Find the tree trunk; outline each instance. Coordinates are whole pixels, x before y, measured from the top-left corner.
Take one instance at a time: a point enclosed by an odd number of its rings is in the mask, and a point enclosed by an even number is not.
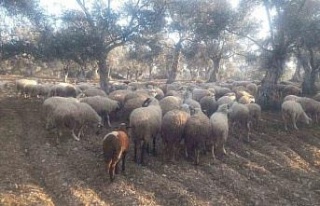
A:
[[[258,104],[260,104],[262,108],[262,109],[267,110],[271,109],[272,110],[278,110],[280,109],[281,99],[281,94],[279,89],[277,85],[277,83],[281,75],[281,71],[280,73],[281,68],[269,68],[271,69],[267,70],[266,74],[262,82],[258,92]]]
[[[101,89],[105,91],[107,94],[109,91],[109,84],[108,86],[109,81],[108,77],[109,69],[107,64],[105,55],[100,55],[98,62],[99,73],[100,79],[100,85]]]
[[[313,69],[310,70],[312,71],[305,70],[304,81],[303,79],[302,88],[302,92],[303,94],[314,95],[316,93],[315,82],[317,75],[317,71]]]
[[[302,64],[300,60],[298,58],[297,60],[297,65],[294,75],[292,77],[291,81],[296,82],[300,82],[302,81],[301,70]]]
[[[222,59],[218,58],[216,59],[214,59],[213,62],[213,68],[209,70],[209,78],[207,82],[216,82],[218,79],[218,74],[220,66],[220,60]]]
[[[176,79],[177,74],[178,70],[178,66],[180,58],[181,51],[182,47],[181,43],[183,42],[179,41],[176,45],[175,48],[174,57],[172,65],[171,70],[169,73],[169,75],[168,79],[166,83],[169,84],[173,83]]]

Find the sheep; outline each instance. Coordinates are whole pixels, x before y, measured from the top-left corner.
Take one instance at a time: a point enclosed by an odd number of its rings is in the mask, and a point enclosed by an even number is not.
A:
[[[257,95],[258,87],[255,83],[250,83],[246,85],[246,88],[249,93],[255,97]]]
[[[301,98],[301,97],[294,95],[288,95],[284,97],[283,102],[286,101],[291,100],[296,101]]]
[[[49,129],[47,128],[51,127],[50,122],[48,122],[49,118],[48,117],[52,115],[53,111],[61,104],[70,102],[79,103],[79,100],[75,98],[69,97],[71,98],[61,97],[50,97],[45,100],[42,105],[42,109],[41,116],[43,120],[45,120],[46,129]]]
[[[299,120],[309,125],[312,120],[311,120],[304,111],[300,103],[297,102],[292,100],[288,100],[288,101],[283,102],[281,106],[282,120],[283,118],[285,130],[288,131],[288,126],[287,128],[288,121],[291,121],[293,125],[294,129],[298,130],[298,128],[296,124],[298,120]]]
[[[68,83],[60,83],[52,86],[48,95],[50,97],[54,96],[67,97],[77,97],[80,91],[73,85]]]
[[[302,89],[296,86],[292,85],[286,85],[282,90],[282,97],[289,95],[294,95],[298,96],[302,94]]]
[[[115,177],[115,172],[117,175],[118,171],[118,164],[121,159],[122,161],[122,172],[125,172],[125,162],[126,154],[128,153],[129,149],[129,139],[128,134],[126,130],[125,125],[120,125],[123,127],[109,133],[104,136],[102,144],[103,146],[103,155],[106,166],[106,172],[109,173],[110,179],[110,181],[114,181]]]
[[[313,96],[313,99],[317,101],[320,101],[320,93],[317,93],[317,94]]]
[[[18,79],[20,80],[16,80],[16,85],[17,93],[23,95],[24,95],[25,99],[29,94],[30,96],[30,92],[29,92],[31,85],[36,85],[39,83],[35,80],[25,79]]]
[[[303,109],[309,116],[310,117],[314,119],[317,124],[318,122],[318,117],[320,114],[320,102],[317,101],[311,98],[306,97],[302,97],[297,99],[297,102],[300,103]]]
[[[65,127],[71,130],[71,135],[75,140],[79,141],[82,133],[85,126],[95,127],[99,129],[102,127],[101,118],[92,108],[92,107],[85,103],[70,101],[64,101],[56,106],[51,115],[47,116],[48,120],[47,121],[52,126],[47,129],[53,128],[57,128],[58,136],[61,136],[61,129],[65,128]],[[78,135],[74,134],[76,129],[78,129]],[[98,133],[100,131],[97,131],[97,135]]]
[[[176,152],[178,149],[179,143],[180,143],[182,139],[185,126],[187,121],[190,116],[190,114],[184,111],[178,110],[179,109],[176,109],[169,111],[163,116],[162,121],[161,131],[161,135],[164,145],[164,154],[170,156],[171,156],[171,160],[175,160]]]
[[[163,115],[167,114],[165,113],[174,109],[179,109],[181,104],[182,104],[182,99],[178,97],[172,96],[168,96],[166,97],[165,97],[159,101],[160,106],[162,111],[162,115]]]
[[[132,91],[126,90],[116,90],[114,91],[110,93],[109,93],[108,97],[111,99],[115,100],[121,103],[121,105],[124,105],[125,100],[125,96],[130,93],[132,93]]]
[[[248,143],[250,139],[249,134],[250,136],[250,127],[251,127],[249,111],[248,107],[246,105],[238,103],[239,102],[234,102],[231,106],[229,112],[229,118],[231,122],[233,130],[237,125],[237,128],[241,130],[243,128],[245,129],[246,135],[246,140]],[[240,135],[240,140],[241,138],[241,133]]]
[[[192,114],[188,119],[185,125],[184,133],[183,136],[185,141],[185,145],[186,157],[188,157],[190,152],[194,152],[194,161],[195,165],[199,165],[200,152],[202,149],[205,150],[206,143],[208,140],[210,136],[210,122],[208,117],[198,108],[195,108],[191,114]]]
[[[259,125],[259,124],[261,117],[261,106],[259,104],[255,103],[250,103],[245,105],[248,107],[249,111],[250,123],[251,121],[252,126],[258,127]]]
[[[209,117],[216,111],[218,107],[218,103],[216,101],[214,96],[206,96],[202,98],[201,97],[200,104],[202,109],[206,114]]]
[[[192,98],[192,93],[190,91],[186,91],[184,95],[184,99],[183,103],[187,104],[191,107],[196,108],[200,108],[201,110],[201,107],[200,103],[193,99]]]
[[[227,104],[232,104],[236,99],[235,93],[231,92],[232,93],[228,93],[224,96],[220,97],[217,101],[218,105]]]
[[[112,113],[116,112],[120,110],[120,106],[119,102],[116,101],[108,98],[109,97],[97,96],[86,97],[81,99],[80,98],[80,102],[84,102],[88,104],[100,115],[104,122],[104,125],[108,124],[109,127],[111,127],[109,115]]]
[[[244,104],[254,103],[255,101],[255,100],[254,96],[250,95],[245,95],[241,97],[240,98],[238,101],[239,103]]]
[[[145,148],[149,146],[151,139],[153,140],[153,153],[155,156],[156,148],[156,137],[158,133],[160,133],[161,129],[162,117],[162,113],[161,108],[157,99],[150,97],[143,103],[143,107],[138,108],[133,110],[130,115],[130,120],[131,136],[134,142],[134,159],[137,164],[144,165],[144,152]],[[139,151],[139,156],[136,155]]]
[[[218,108],[216,112],[211,115],[210,120],[210,126],[211,130],[210,134],[212,142],[207,145],[211,147],[211,151],[213,159],[215,159],[216,155],[221,157],[222,156],[227,154],[225,148],[225,144],[227,140],[229,131],[228,116],[229,111],[228,104],[223,104],[218,107]]]
[[[212,94],[213,93],[206,89],[196,88],[195,88],[192,92],[192,98],[198,102],[200,102],[201,98],[205,97],[206,96],[211,96]]]
[[[129,118],[129,117],[133,110],[141,107],[148,97],[143,96],[139,96],[141,97],[132,98],[125,102],[122,109],[122,112],[121,112],[124,119],[126,122]]]
[[[93,87],[89,87],[91,88],[86,89],[79,94],[78,97],[88,97],[99,96],[106,97],[107,95],[104,90],[97,88]]]

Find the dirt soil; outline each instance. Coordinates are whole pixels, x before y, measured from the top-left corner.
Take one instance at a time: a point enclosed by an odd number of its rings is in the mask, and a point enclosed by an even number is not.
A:
[[[163,163],[160,144],[158,156],[148,155],[146,159],[147,166],[137,166],[133,161],[133,155],[132,146],[129,154],[126,175],[118,174],[114,183],[110,183],[109,178],[105,171],[102,157],[101,144],[103,136],[88,135],[78,142],[67,136],[62,138],[58,145],[55,140],[55,134],[45,130],[40,115],[42,101],[38,99],[25,99],[2,94],[0,98],[0,194],[0,205],[57,205],[61,206],[72,205],[170,205],[226,205],[231,206],[246,205],[283,206],[287,205],[312,206],[320,205],[320,127],[315,125],[309,126],[301,126],[300,131],[285,132],[281,120],[279,113],[263,113],[263,121],[260,128],[252,133],[251,143],[245,143],[233,135],[229,136],[227,147],[228,156],[221,160],[209,165],[210,155],[202,156],[200,160],[201,165],[196,167],[182,157],[174,163]]]

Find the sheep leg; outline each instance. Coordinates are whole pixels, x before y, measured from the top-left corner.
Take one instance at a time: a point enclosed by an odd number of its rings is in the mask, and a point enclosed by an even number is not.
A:
[[[195,154],[195,165],[199,165],[199,161],[200,151],[199,149],[196,149],[194,150]]]
[[[127,153],[128,152],[123,152],[122,157],[122,173],[125,174],[125,161]]]
[[[251,126],[251,122],[249,122],[251,121],[247,122],[246,126],[247,130],[247,142],[251,141],[250,140],[250,136]]]
[[[156,137],[154,137],[153,140],[153,156],[154,156],[158,155],[156,153]]]
[[[146,146],[146,142],[145,141],[141,141],[139,148],[140,146],[140,162],[138,162],[138,164],[141,163],[139,164],[144,165],[144,158],[143,160],[144,156],[144,151]]]
[[[287,121],[286,117],[284,113],[282,113],[282,118],[284,122],[284,126],[286,131],[288,131],[287,122]]]
[[[296,116],[294,116],[292,117],[292,121],[294,128],[294,129],[298,130],[298,128],[296,124],[297,119]]]
[[[110,126],[111,128],[110,117],[107,113],[106,117],[109,128]]]

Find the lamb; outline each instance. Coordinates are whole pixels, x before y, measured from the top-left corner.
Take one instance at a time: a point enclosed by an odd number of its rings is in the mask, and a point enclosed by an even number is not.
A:
[[[119,102],[116,101],[108,98],[109,97],[97,96],[86,97],[81,99],[80,98],[80,102],[84,102],[90,105],[101,117],[104,122],[104,125],[108,124],[109,127],[111,127],[109,115],[112,113],[116,112],[120,110],[120,106]]]
[[[198,108],[197,108],[190,112],[192,114],[188,119],[185,125],[184,134],[186,157],[188,157],[191,151],[194,155],[194,161],[195,165],[199,165],[200,152],[201,150],[205,150],[206,142],[209,139],[210,135],[210,122],[208,117]]]
[[[249,111],[248,107],[246,105],[238,103],[239,102],[234,102],[230,108],[229,114],[229,118],[231,121],[232,126],[233,130],[237,125],[237,130],[240,129],[240,130],[244,128],[246,133],[246,141],[249,142],[250,138],[249,139],[250,131],[250,127],[251,127]],[[241,135],[240,133],[240,137],[241,139]]]
[[[158,133],[160,133],[161,129],[162,117],[162,113],[161,108],[157,99],[151,97],[146,100],[143,104],[144,107],[141,107],[134,110],[132,112],[130,115],[130,120],[131,136],[134,142],[134,159],[137,164],[144,164],[144,150],[148,147],[152,138],[153,141],[153,152],[155,155],[156,149],[156,137]],[[139,153],[139,156],[136,154]]]
[[[177,154],[178,147],[182,139],[185,126],[187,121],[190,116],[190,114],[184,111],[178,110],[179,109],[175,109],[170,111],[169,111],[163,116],[161,130],[161,135],[164,145],[164,154],[170,156],[171,160],[175,160],[176,152]]]
[[[300,103],[297,102],[292,100],[288,100],[288,101],[283,102],[281,106],[282,118],[284,122],[286,132],[288,129],[287,125],[289,120],[290,121],[291,121],[293,125],[294,129],[298,130],[298,128],[296,124],[298,120],[299,120],[309,125],[312,120],[311,120],[304,111]]]
[[[206,96],[202,98],[201,97],[200,104],[202,109],[206,114],[209,117],[216,111],[218,107],[218,103],[216,101],[214,96]]]
[[[207,145],[212,147],[211,148],[211,152],[214,160],[216,155],[221,157],[222,156],[227,154],[225,148],[225,144],[227,140],[228,136],[229,129],[228,118],[229,109],[227,108],[230,107],[226,104],[221,104],[218,108],[216,112],[211,115],[210,120],[210,125],[211,131],[210,133],[212,142]]]
[[[182,99],[178,97],[172,96],[169,96],[165,97],[159,101],[160,106],[162,111],[162,115],[165,115],[166,113],[167,112],[175,109],[179,109],[181,104],[182,104]]]
[[[126,128],[124,123],[124,125],[118,129],[111,132],[104,136],[102,144],[103,146],[103,152],[104,160],[106,164],[106,172],[109,173],[110,179],[110,181],[114,181],[115,177],[115,172],[117,175],[118,171],[118,164],[121,159],[122,161],[122,172],[125,172],[125,162],[126,154],[128,153],[129,149],[129,139]]]
[[[98,129],[100,129],[102,125],[101,122],[101,118],[89,105],[85,103],[81,103],[70,101],[66,101],[59,104],[56,107],[48,118],[47,122],[49,122],[52,128],[56,128],[59,136],[61,136],[62,128],[68,128],[71,132],[72,137],[76,140],[79,141],[82,134],[85,126],[95,127]],[[78,128],[78,135],[75,134],[75,132]],[[99,131],[95,132],[98,134]]]

